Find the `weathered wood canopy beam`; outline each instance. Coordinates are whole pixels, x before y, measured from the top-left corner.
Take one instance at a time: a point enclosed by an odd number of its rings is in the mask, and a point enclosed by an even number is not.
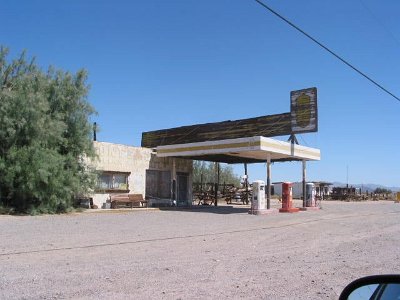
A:
[[[193,125],[147,132],[143,132],[141,146],[151,148],[159,146],[179,144],[208,141],[239,138],[249,136],[260,136],[269,137],[286,135],[291,132],[291,113],[283,113],[281,114],[271,115],[245,119]]]

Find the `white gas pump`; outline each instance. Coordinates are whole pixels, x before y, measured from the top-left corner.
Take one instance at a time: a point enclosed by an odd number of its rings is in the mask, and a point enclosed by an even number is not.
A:
[[[252,183],[252,190],[253,188],[252,197],[252,201],[251,208],[254,210],[264,210],[265,208],[265,182],[260,180],[257,180]]]
[[[312,183],[307,183],[306,186],[306,207],[315,207],[315,193],[316,195],[314,184]]]

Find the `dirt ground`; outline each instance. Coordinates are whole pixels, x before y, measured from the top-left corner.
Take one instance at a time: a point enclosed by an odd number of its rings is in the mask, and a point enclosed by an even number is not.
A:
[[[152,210],[112,212],[95,212],[66,215],[29,217],[0,216],[0,299],[172,299],[229,299],[234,298],[277,299],[336,299],[346,284],[359,277],[373,274],[400,273],[400,205],[389,201],[371,202],[333,202],[324,202],[322,211],[262,216],[247,215],[247,207],[241,206],[179,210]]]

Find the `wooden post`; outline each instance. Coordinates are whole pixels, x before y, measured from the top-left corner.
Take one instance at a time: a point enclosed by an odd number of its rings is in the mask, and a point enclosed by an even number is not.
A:
[[[270,157],[268,157],[267,162],[267,209],[270,209],[271,191],[271,161]]]
[[[302,181],[303,197],[303,207],[306,207],[306,162],[304,159],[302,162]]]
[[[178,200],[177,189],[177,184],[176,167],[176,163],[175,158],[172,158],[172,187],[171,185],[172,193],[172,200]]]

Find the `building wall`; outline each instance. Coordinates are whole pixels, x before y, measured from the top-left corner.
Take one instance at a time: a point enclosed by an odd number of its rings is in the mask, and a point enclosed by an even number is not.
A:
[[[192,161],[188,160],[172,158],[159,158],[153,153],[151,149],[104,142],[95,141],[94,145],[98,158],[90,164],[98,171],[121,172],[130,172],[128,179],[129,193],[142,194],[145,196],[146,188],[146,170],[170,170],[172,179],[176,179],[176,172],[184,172],[189,174],[189,183],[188,204],[191,204],[192,192]],[[94,204],[101,208],[106,201],[110,197],[110,193],[94,193],[93,198]]]

